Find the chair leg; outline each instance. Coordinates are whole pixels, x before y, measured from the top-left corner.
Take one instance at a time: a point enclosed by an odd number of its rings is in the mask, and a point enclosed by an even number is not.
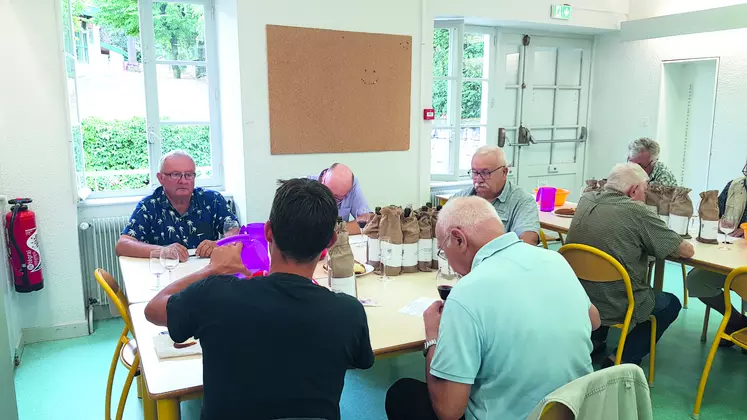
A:
[[[702,342],[706,342],[707,336],[708,327],[710,312],[710,307],[706,306],[704,317],[704,321],[703,326],[702,333],[700,341]]]
[[[705,365],[703,371],[699,385],[694,408],[692,415],[692,419],[698,420],[700,411],[705,388],[712,364],[719,346],[721,332],[724,330],[720,327],[714,339]]]
[[[142,375],[138,375],[136,378],[137,391],[137,395],[138,399],[143,399],[143,386]]]
[[[564,240],[563,235],[562,233],[558,233],[559,237],[559,238],[561,245],[565,245],[565,241]]]
[[[744,316],[747,312],[747,302],[746,300],[742,300],[741,311]]]
[[[650,316],[651,326],[650,348],[649,361],[649,377],[648,379],[650,388],[654,386],[655,363],[656,351],[656,341],[657,321],[655,316]]]
[[[123,345],[121,337],[125,335],[127,331],[127,327],[125,327],[119,339],[115,348],[114,354],[110,366],[109,375],[107,381],[106,393],[105,398],[105,415],[104,420],[111,420],[111,400],[113,384],[114,375],[119,361],[119,354]]]
[[[140,363],[140,358],[139,353],[135,355],[134,362],[130,368],[126,379],[124,385],[120,398],[115,420],[121,420],[123,414],[124,408],[128,394],[137,370]]]
[[[683,281],[683,308],[686,309],[688,308],[688,294],[687,283],[686,279],[687,275],[686,268],[685,264],[681,264],[682,275]]]
[[[655,261],[651,261],[648,266],[647,274],[647,278],[649,286],[652,286],[653,275],[653,271],[655,263]]]

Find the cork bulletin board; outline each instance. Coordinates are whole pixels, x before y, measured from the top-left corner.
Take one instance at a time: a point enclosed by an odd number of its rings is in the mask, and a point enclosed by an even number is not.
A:
[[[410,144],[412,40],[410,36],[337,31],[307,28],[267,25],[267,42],[271,154],[292,154],[397,151],[409,150]]]

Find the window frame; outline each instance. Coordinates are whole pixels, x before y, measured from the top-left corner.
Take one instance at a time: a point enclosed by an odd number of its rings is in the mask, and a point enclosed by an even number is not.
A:
[[[211,176],[207,178],[197,178],[194,186],[224,189],[223,155],[221,121],[219,73],[219,66],[217,54],[217,30],[214,0],[158,0],[154,2],[179,3],[203,6],[205,49],[205,61],[175,60],[157,60],[156,56],[153,8],[154,0],[138,0],[138,6],[145,100],[146,139],[148,147],[148,164],[149,184],[137,189],[94,191],[85,198],[95,199],[100,198],[126,197],[147,195],[160,186],[157,177],[162,150],[160,133],[163,126],[208,125],[210,135],[211,165]],[[156,69],[159,64],[174,64],[204,67],[208,77],[209,121],[170,121],[165,123],[161,119],[158,104],[158,83]],[[78,172],[73,164],[79,189],[87,188],[82,132],[80,142],[82,169]],[[80,120],[77,109],[71,111],[77,119],[77,124],[71,124],[73,130],[81,130]],[[80,99],[77,94],[77,72],[73,70],[75,78],[75,93],[76,105]],[[72,20],[72,9],[68,6],[70,19]]]
[[[449,85],[447,100],[447,112],[449,116],[446,124],[439,124],[435,119],[430,130],[443,129],[449,130],[449,173],[430,173],[430,181],[463,181],[468,179],[467,170],[459,167],[461,132],[463,128],[478,127],[485,127],[486,133],[486,144],[497,144],[497,131],[495,127],[495,91],[497,70],[495,65],[497,54],[497,29],[492,27],[465,25],[463,20],[435,20],[433,29],[448,29],[453,30],[449,45],[449,76],[439,76],[431,75],[433,84],[438,81],[447,81]],[[482,34],[490,36],[490,41],[486,47],[488,53],[483,62],[483,66],[488,66],[487,77],[479,78],[464,77],[463,71],[464,65],[464,40],[465,34]],[[488,94],[484,96],[488,103],[483,105],[486,111],[486,124],[462,123],[461,111],[463,84],[470,82],[487,83]]]

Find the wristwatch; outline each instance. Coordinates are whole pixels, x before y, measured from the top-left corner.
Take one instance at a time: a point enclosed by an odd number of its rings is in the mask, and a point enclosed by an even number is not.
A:
[[[427,357],[428,350],[433,346],[437,344],[437,340],[435,339],[430,339],[432,340],[427,340],[424,344],[424,348],[423,353],[424,357]]]

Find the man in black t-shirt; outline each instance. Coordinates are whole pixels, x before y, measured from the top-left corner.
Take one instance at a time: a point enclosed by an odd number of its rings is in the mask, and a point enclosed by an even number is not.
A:
[[[270,275],[247,280],[235,277],[232,273],[247,272],[241,261],[241,245],[220,247],[213,250],[210,263],[202,270],[179,280],[166,287],[146,306],[145,315],[154,324],[167,326],[174,342],[182,342],[193,336],[199,339],[203,349],[204,393],[202,419],[267,419],[290,418],[340,419],[339,403],[347,368],[370,369],[374,360],[364,308],[356,299],[347,295],[334,293],[313,283],[312,276],[322,250],[335,242],[334,227],[338,212],[332,192],[319,182],[307,179],[293,179],[282,183],[275,195],[269,220],[265,225],[265,236],[269,244],[271,263]]]

